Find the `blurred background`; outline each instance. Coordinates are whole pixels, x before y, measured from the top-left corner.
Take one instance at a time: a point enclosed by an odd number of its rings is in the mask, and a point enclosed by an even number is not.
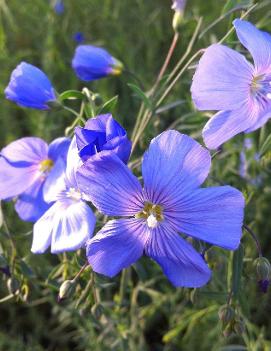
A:
[[[111,280],[96,276],[96,286],[100,295],[101,305],[94,305],[92,294],[86,290],[90,274],[84,273],[74,296],[62,304],[57,303],[58,288],[63,280],[73,278],[83,261],[83,253],[54,256],[50,254],[34,256],[30,251],[32,235],[32,225],[19,221],[11,203],[3,203],[3,212],[17,247],[16,276],[21,286],[21,295],[5,299],[9,295],[6,276],[0,272],[0,351],[55,351],[82,350],[188,351],[199,350],[206,351],[271,350],[271,293],[262,294],[258,288],[258,280],[253,263],[257,255],[254,241],[245,233],[242,246],[236,255],[216,248],[207,252],[208,263],[214,271],[212,282],[202,289],[174,289],[163,275],[155,263],[143,259],[127,272],[128,278],[124,287],[119,276]],[[72,123],[74,116],[63,110],[46,112],[24,109],[5,99],[4,90],[8,83],[11,71],[22,61],[36,65],[46,73],[58,92],[70,89],[81,89],[85,86],[100,94],[105,102],[118,94],[118,102],[112,111],[114,116],[131,134],[141,102],[126,83],[140,84],[142,91],[150,90],[164,61],[173,36],[172,23],[173,12],[171,0],[65,0],[61,1],[37,0],[0,0],[0,147],[20,137],[34,135],[49,141],[63,134],[66,127]],[[258,237],[265,257],[271,259],[271,180],[270,143],[262,147],[271,131],[269,124],[249,136],[240,135],[227,143],[220,154],[215,157],[208,185],[230,184],[242,190],[247,198],[246,223],[251,226]],[[257,1],[219,0],[188,0],[180,32],[180,38],[169,68],[169,73],[185,52],[198,22],[202,17],[202,26],[190,56],[198,50],[220,40],[229,31],[233,19],[239,17]],[[191,102],[190,89],[191,80],[196,64],[196,60],[175,87],[142,136],[135,156],[140,157],[153,137],[169,127],[191,135],[201,142],[200,133],[210,114],[198,113]],[[77,79],[71,67],[71,62],[77,42],[79,32],[85,42],[104,47],[115,57],[122,61],[128,69],[136,75],[137,79],[128,73],[118,77],[111,77],[92,83],[84,84]],[[218,316],[219,308],[227,302],[229,290],[235,278],[233,307],[240,318],[240,330],[227,337]],[[261,0],[247,18],[261,29],[271,32],[271,0]],[[8,254],[9,248],[4,228],[0,228],[0,253]],[[247,54],[238,42],[233,31],[224,43]],[[78,109],[76,101],[69,106]],[[168,108],[172,102],[175,108]]]

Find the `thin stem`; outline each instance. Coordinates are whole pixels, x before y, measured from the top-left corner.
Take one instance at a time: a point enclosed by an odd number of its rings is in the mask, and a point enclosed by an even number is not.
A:
[[[264,256],[262,255],[262,251],[260,243],[256,235],[248,226],[244,224],[243,227],[251,236],[255,242],[256,244],[259,256],[260,257]]]
[[[73,280],[77,280],[83,272],[89,265],[89,264],[87,261],[81,268],[78,273],[77,273],[73,279]]]
[[[129,276],[129,269],[127,268],[122,271],[120,286],[120,293],[119,291],[120,299],[120,306],[122,306],[124,302],[125,293]]]
[[[62,105],[64,109],[68,111],[73,114],[73,115],[78,116],[78,113],[74,110],[64,105]]]
[[[3,226],[5,230],[6,234],[7,234],[11,244],[11,271],[13,271],[16,255],[17,250],[16,249],[16,245],[14,240],[10,232],[6,221],[4,217],[3,219]]]
[[[143,85],[141,81],[136,75],[136,74],[131,71],[127,69],[125,69],[124,68],[123,73],[125,73],[131,76],[138,84],[142,90],[144,89]]]

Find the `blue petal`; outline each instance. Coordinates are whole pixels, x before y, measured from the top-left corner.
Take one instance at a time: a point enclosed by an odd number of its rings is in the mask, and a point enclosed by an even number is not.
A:
[[[196,252],[192,246],[179,236],[176,233],[169,225],[160,225],[154,230],[153,230],[147,243],[145,249],[145,253],[158,263],[162,268],[164,273],[175,287],[184,287],[197,288],[206,284],[209,280],[211,276],[211,273],[207,265],[199,253]]]
[[[76,48],[74,57],[72,61],[72,66],[77,76],[81,80],[86,81],[90,81],[102,78],[106,76],[112,72],[112,67],[115,63],[115,59],[105,50],[101,48],[90,45],[81,45]]]
[[[76,142],[76,137],[74,136],[71,142],[68,152],[67,157],[66,178],[66,182],[68,187],[73,187],[77,189],[78,187],[76,173],[80,166],[81,166],[82,162],[79,156],[79,154]]]
[[[141,220],[133,219],[124,219],[120,220],[116,220],[110,221],[98,232],[96,236],[87,243],[87,255],[88,261],[94,271],[107,276],[112,277],[119,273],[123,269],[128,267],[135,262],[142,256],[145,244],[148,239],[149,234],[148,230]]]
[[[67,154],[71,141],[69,138],[63,137],[61,137],[54,140],[54,141],[50,143],[48,151],[48,158],[56,162],[59,157],[62,157],[65,161],[67,157]]]
[[[36,166],[22,167],[15,167],[9,164],[4,158],[0,157],[0,199],[3,200],[9,199],[13,197],[17,196],[27,190],[39,177],[39,172]]]
[[[237,52],[225,46],[217,44],[214,44],[207,48],[199,62],[199,64],[194,76],[191,88],[192,98],[197,108],[201,110],[232,110],[240,107],[250,97],[250,85],[253,78],[253,67],[245,58]]]
[[[89,198],[97,208],[101,212],[108,215],[125,216],[130,216],[140,212],[144,205],[143,206],[142,190],[139,181],[123,163],[119,158],[114,155],[109,156],[99,152],[99,154],[87,161],[79,170],[77,174],[77,180],[80,188]]]
[[[16,202],[15,207],[16,211],[21,219],[25,221],[35,222],[49,209],[50,205],[44,201],[43,195],[43,191],[44,179],[39,178],[22,194],[21,194]]]
[[[271,106],[268,107],[268,108],[261,112],[260,111],[258,117],[255,121],[255,123],[245,130],[245,133],[249,133],[254,131],[262,127],[271,117]]]
[[[179,231],[218,246],[228,249],[236,249],[239,245],[242,234],[242,228],[245,202],[242,193],[236,189],[229,186],[205,188],[195,190],[189,195],[185,196],[176,206],[169,211],[164,212],[165,217],[169,219],[172,225]]]
[[[5,91],[6,98],[13,101],[19,105],[24,107],[28,107],[33,108],[44,110],[49,109],[48,102],[56,100],[55,93],[50,81],[47,77],[41,70],[34,66],[28,63],[22,62],[15,69],[12,73],[9,84],[6,88]]]
[[[144,191],[149,201],[157,204],[161,204],[167,207],[177,200],[178,196],[183,196],[184,192],[189,192],[204,182],[209,172],[211,161],[210,153],[198,143],[191,138],[176,131],[171,130],[164,132],[157,137],[153,139],[147,151],[144,155],[142,166],[142,171],[144,182]]]
[[[258,74],[265,73],[270,70],[271,62],[271,35],[256,28],[254,25],[247,21],[237,19],[233,21],[233,22],[238,38],[242,44],[246,47],[251,54],[253,58]]]
[[[65,192],[67,187],[66,182],[66,165],[65,161],[61,158],[59,158],[48,175],[46,179],[44,184],[43,191],[44,200],[48,203],[53,202],[59,199],[63,193],[64,192]]]
[[[206,146],[210,149],[216,149],[225,142],[229,140],[234,136],[248,129],[258,122],[259,117],[259,110],[255,103],[255,105],[251,106],[245,105],[239,109],[231,111],[223,111],[219,112],[212,117],[207,123],[204,128],[202,132],[203,139]]]

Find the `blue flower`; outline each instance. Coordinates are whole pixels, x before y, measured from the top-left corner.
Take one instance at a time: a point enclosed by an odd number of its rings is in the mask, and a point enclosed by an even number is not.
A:
[[[72,61],[72,66],[78,78],[83,81],[90,81],[99,79],[105,77],[109,75],[117,75],[121,74],[123,67],[120,61],[119,61],[109,54],[105,49],[90,45],[81,45],[76,48],[75,54]]]
[[[131,143],[127,136],[125,129],[123,129],[117,121],[113,119],[112,114],[104,114],[88,120],[84,128],[78,127],[75,130],[76,139],[80,157],[81,157],[83,161],[87,160],[90,157],[102,151],[105,153],[110,154],[115,153],[123,162],[127,163],[130,155],[131,149]]]
[[[51,102],[56,101],[56,96],[53,88],[49,80],[45,74],[41,70],[34,66],[25,62],[21,62],[14,70],[11,75],[10,81],[8,85],[5,90],[6,98],[16,103],[21,106],[33,108],[43,110],[49,109],[48,103]]]
[[[210,119],[203,130],[203,135],[204,141],[208,148],[214,149],[241,132],[249,133],[259,128],[268,121],[271,115],[271,74],[270,70],[271,62],[271,38],[270,34],[259,30],[249,22],[237,19],[233,23],[240,41],[249,51],[254,61],[254,65],[247,61],[245,57],[237,52],[223,45],[215,44],[206,49],[200,61],[193,79],[193,83],[191,89],[192,93],[192,97],[197,108],[201,110],[217,110],[220,111]]]
[[[176,11],[182,12],[183,11],[186,4],[186,0],[173,0],[173,2],[172,9]]]
[[[67,152],[70,142],[69,138],[59,138],[55,140],[48,146],[42,139],[34,137],[25,137],[11,143],[0,151],[0,200],[8,200],[12,198],[17,197],[15,208],[20,218],[26,221],[35,221],[51,206],[44,200],[43,193],[43,186],[52,176],[52,171],[58,166],[59,162],[63,163],[66,159]],[[54,176],[53,181],[57,180]]]
[[[33,239],[31,251],[36,254],[43,253],[51,246],[51,253],[57,253],[76,250],[82,247],[87,240],[91,237],[95,226],[95,216],[90,208],[86,203],[87,197],[77,184],[76,175],[77,168],[81,163],[78,153],[75,137],[70,144],[67,159],[67,168],[63,161],[58,163],[57,167],[52,170],[52,175],[45,184],[43,192],[46,201],[53,204],[35,224],[33,230]]]
[[[54,9],[56,13],[56,14],[60,15],[64,13],[65,8],[64,6],[64,2],[61,0],[56,0],[54,7]]]
[[[85,41],[85,37],[83,33],[81,32],[76,32],[75,34],[74,32],[73,39],[74,41],[78,43],[81,43]]]
[[[143,189],[137,178],[130,172],[127,166],[114,155],[109,156],[101,153],[94,158],[87,161],[79,170],[77,176],[78,183],[99,211],[109,216],[128,217],[109,221],[95,236],[87,242],[87,254],[88,260],[94,271],[111,277],[132,264],[141,257],[144,253],[159,264],[170,281],[174,286],[199,287],[207,283],[210,278],[211,273],[203,258],[183,237],[177,234],[179,232],[227,249],[237,249],[242,233],[242,226],[244,211],[244,198],[238,190],[229,186],[205,188],[199,188],[208,175],[211,163],[210,153],[191,138],[176,131],[167,131],[152,140],[149,149],[145,154],[143,159],[142,170],[144,185]]]

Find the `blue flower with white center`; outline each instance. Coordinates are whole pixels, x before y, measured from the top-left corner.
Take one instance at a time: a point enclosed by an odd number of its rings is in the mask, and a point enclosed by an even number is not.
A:
[[[206,145],[209,149],[214,149],[241,132],[249,133],[259,128],[266,123],[271,116],[271,38],[270,34],[259,30],[252,24],[244,20],[236,19],[233,23],[240,41],[248,50],[251,54],[254,61],[254,65],[247,61],[245,57],[237,52],[223,45],[217,44],[212,45],[206,49],[200,61],[194,77],[191,89],[193,101],[198,109],[203,110],[219,110],[208,122],[203,130],[203,138]]]
[[[228,249],[236,249],[240,242],[244,212],[244,199],[242,195],[237,189],[227,186],[204,188],[199,187],[204,181],[208,175],[211,163],[211,158],[209,152],[190,137],[172,130],[165,132],[153,139],[148,150],[144,155],[142,169],[144,184],[143,188],[137,179],[120,159],[114,155],[97,154],[94,158],[88,160],[78,169],[77,178],[79,186],[89,198],[99,211],[109,216],[126,217],[121,219],[111,220],[91,239],[87,243],[87,257],[93,271],[112,277],[135,262],[144,254],[150,257],[160,265],[166,275],[173,285],[187,287],[199,287],[207,283],[211,275],[209,268],[202,257],[178,232],[182,233],[218,246]]]
[[[43,110],[48,110],[49,108],[48,103],[56,101],[56,97],[54,89],[46,75],[38,68],[32,65],[25,62],[21,62],[14,70],[11,75],[10,81],[8,85],[5,90],[5,94],[6,98],[16,103],[20,106]]]
[[[85,125],[84,128],[78,127],[75,130],[76,139],[77,145],[79,152],[79,156],[85,161],[92,156],[102,151],[105,153],[110,154],[115,153],[123,162],[127,163],[130,155],[131,149],[131,143],[127,136],[125,129],[113,118],[111,114],[104,114],[88,120]]]
[[[79,156],[75,138],[72,139],[68,152],[66,169],[63,162],[58,164],[58,167],[55,167],[50,178],[46,183],[43,190],[45,200],[49,203],[54,203],[35,224],[33,230],[33,239],[31,251],[37,254],[43,253],[51,246],[51,253],[57,253],[76,250],[82,247],[88,239],[92,236],[96,220],[92,211],[86,202],[88,198],[78,184],[76,178],[76,172],[78,167],[81,163]]]
[[[105,49],[101,48],[91,45],[81,45],[76,48],[75,54],[72,61],[72,66],[78,78],[83,81],[91,81],[99,79],[105,77],[109,75],[118,75],[122,73],[123,66],[122,63],[109,54]]]
[[[44,183],[58,181],[54,174],[54,169],[59,168],[59,164],[65,168],[65,166],[68,148],[71,140],[67,138],[60,138],[56,139],[48,146],[42,139],[35,137],[25,137],[11,143],[0,151],[0,200],[6,200],[17,197],[15,208],[19,216],[22,220],[34,222],[39,219],[50,206],[44,199],[43,192]]]

